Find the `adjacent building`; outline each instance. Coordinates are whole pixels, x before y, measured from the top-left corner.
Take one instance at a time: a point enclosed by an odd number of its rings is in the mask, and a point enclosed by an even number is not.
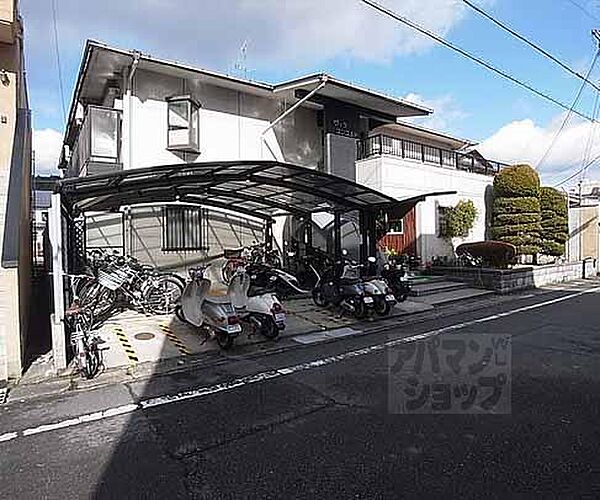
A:
[[[0,271],[0,374],[0,390],[9,378],[20,377],[25,352],[26,338],[28,330],[31,260],[30,204],[31,200],[31,130],[23,50],[23,29],[16,0],[0,0],[0,248],[1,252]]]

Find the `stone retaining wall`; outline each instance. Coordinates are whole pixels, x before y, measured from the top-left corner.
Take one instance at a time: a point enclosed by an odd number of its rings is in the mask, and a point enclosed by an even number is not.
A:
[[[447,276],[470,284],[477,287],[493,290],[499,293],[508,293],[519,290],[541,287],[545,285],[560,283],[593,276],[598,273],[597,261],[591,260],[559,264],[515,268],[506,270],[482,268],[436,266],[430,270],[432,274]]]

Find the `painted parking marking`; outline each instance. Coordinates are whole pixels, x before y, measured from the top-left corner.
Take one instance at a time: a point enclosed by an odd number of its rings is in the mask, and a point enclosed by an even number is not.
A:
[[[135,365],[139,360],[138,356],[136,352],[130,342],[127,336],[123,330],[121,326],[114,326],[113,330],[122,347],[125,352],[128,359],[130,365]]]
[[[192,399],[196,399],[279,378],[380,351],[403,344],[426,339],[430,337],[463,329],[470,326],[495,320],[569,300],[591,293],[596,293],[600,291],[600,286],[569,295],[481,318],[455,324],[408,337],[393,340],[363,348],[287,367],[272,370],[238,378],[222,383],[181,392],[144,399],[138,402],[79,416],[61,421],[29,428],[19,431],[8,432],[0,436],[0,442],[8,442],[12,440],[105,419],[120,415],[125,415],[149,408],[158,407]]]
[[[171,330],[167,323],[161,323],[159,326],[161,330],[165,335],[177,348],[181,354],[187,356],[192,354],[192,353],[182,340]]]

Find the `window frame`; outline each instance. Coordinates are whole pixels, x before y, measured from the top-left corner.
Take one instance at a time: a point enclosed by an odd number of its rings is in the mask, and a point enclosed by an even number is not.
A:
[[[393,219],[388,222],[389,229],[386,235],[403,235],[404,233],[404,218],[400,218],[402,219]],[[402,231],[396,231],[392,230],[392,225],[399,223],[400,223],[402,227]]]
[[[192,252],[205,251],[208,249],[204,240],[205,213],[202,207],[185,205],[166,205],[162,207],[162,219],[161,252]],[[196,221],[198,226],[195,232],[190,237],[188,230]],[[170,219],[175,227],[170,230],[169,226]]]
[[[191,96],[186,95],[180,96],[173,96],[166,99],[167,105],[167,150],[174,151],[180,151],[200,153],[200,112],[201,104]],[[187,128],[171,123],[171,117],[172,115],[171,106],[181,103],[185,103],[187,107]],[[187,130],[187,141],[184,143],[171,143],[171,132],[180,130]]]

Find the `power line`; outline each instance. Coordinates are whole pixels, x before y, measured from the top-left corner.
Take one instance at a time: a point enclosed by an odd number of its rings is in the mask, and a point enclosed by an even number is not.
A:
[[[592,13],[580,4],[574,0],[566,0],[570,3],[585,14],[587,16],[597,22],[600,22],[600,18]]]
[[[554,146],[558,138],[563,131],[571,116],[575,107],[580,99],[585,86],[585,81],[583,81],[567,114],[566,114],[560,127],[555,134],[551,142],[545,152],[537,163],[536,170],[541,166]],[[586,81],[588,79],[600,55],[600,49],[598,49],[587,72],[585,79]],[[594,124],[595,114],[592,118],[592,125]]]
[[[591,155],[595,138],[596,128],[596,122],[590,124],[590,131],[584,152],[584,155],[582,159],[582,165],[584,165],[589,159]],[[593,111],[593,118],[597,119],[599,109],[600,99],[600,92],[597,92],[596,94]],[[585,179],[585,177],[588,169],[584,169],[581,177]]]
[[[66,107],[65,102],[62,69],[59,46],[58,30],[57,21],[57,9],[56,0],[51,0],[52,12],[53,18],[53,22],[54,42],[58,73],[59,87],[60,96],[63,118],[63,122],[66,123]]]
[[[571,68],[555,56],[546,50],[519,33],[506,24],[493,17],[493,16],[468,0],[462,0],[462,2],[475,11],[495,24],[502,29],[529,46],[559,66],[567,72],[595,88],[596,90],[600,91],[600,87],[586,77]]]
[[[554,185],[554,187],[558,187],[564,184],[570,180],[571,180],[595,163],[600,159],[600,154],[599,154],[577,171],[566,178],[562,181]]]
[[[432,39],[472,61],[500,76],[550,102],[569,112],[570,106],[543,92],[509,74],[502,70],[497,68],[490,63],[479,57],[471,54],[465,50],[440,36],[408,19],[392,11],[372,0],[359,0],[359,1],[409,27]],[[572,110],[572,112],[589,121],[594,121],[589,116],[576,110]]]

